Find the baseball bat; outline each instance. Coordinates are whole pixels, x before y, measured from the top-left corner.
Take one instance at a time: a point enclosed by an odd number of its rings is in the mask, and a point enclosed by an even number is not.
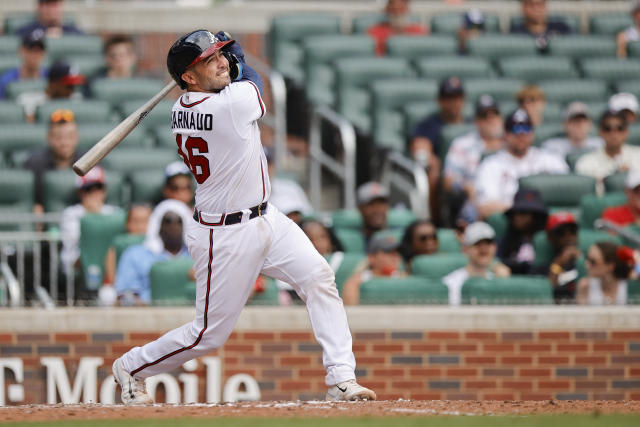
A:
[[[73,169],[78,175],[83,176],[97,164],[129,134],[169,92],[177,86],[174,80],[168,84],[155,95],[135,111],[127,117],[100,140],[88,151],[79,159],[73,164]]]

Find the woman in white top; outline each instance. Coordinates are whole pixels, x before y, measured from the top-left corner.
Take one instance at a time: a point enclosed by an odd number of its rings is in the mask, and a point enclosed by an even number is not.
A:
[[[619,250],[623,248],[615,243],[607,242],[597,242],[590,247],[586,259],[588,276],[579,280],[577,292],[577,303],[583,305],[627,305],[627,281],[633,267],[633,261],[624,256],[624,251]]]

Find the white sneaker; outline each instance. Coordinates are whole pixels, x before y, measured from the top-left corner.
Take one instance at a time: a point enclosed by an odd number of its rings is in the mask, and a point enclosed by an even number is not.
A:
[[[120,386],[122,390],[121,398],[123,403],[127,405],[153,404],[153,400],[146,391],[146,385],[145,380],[132,377],[123,367],[120,359],[116,359],[113,364],[112,369],[114,379]]]
[[[360,385],[354,380],[348,380],[329,388],[326,397],[327,400],[334,401],[339,401],[376,400],[376,396],[375,392]]]

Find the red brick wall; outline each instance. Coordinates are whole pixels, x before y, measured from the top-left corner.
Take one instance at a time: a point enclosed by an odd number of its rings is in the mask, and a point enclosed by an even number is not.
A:
[[[381,399],[553,399],[640,399],[640,330],[598,331],[484,331],[400,331],[354,332],[354,350],[358,364],[357,373],[361,383],[374,389]],[[310,332],[241,332],[233,333],[226,345],[214,355],[222,359],[222,385],[231,375],[246,372],[259,382],[263,400],[322,399],[326,390],[320,348]],[[105,363],[99,370],[99,383],[109,374],[113,359],[131,347],[153,339],[159,335],[146,332],[110,333],[0,333],[0,358],[19,357],[24,361],[25,403],[46,403],[45,369],[40,363],[40,356],[58,356],[63,358],[72,382],[79,359],[85,356],[104,357]],[[200,362],[195,373],[199,375],[199,401],[205,401],[205,366]],[[7,387],[15,381],[7,370],[5,383]]]

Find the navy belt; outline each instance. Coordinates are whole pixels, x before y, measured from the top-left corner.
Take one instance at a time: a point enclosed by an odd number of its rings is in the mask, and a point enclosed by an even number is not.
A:
[[[242,211],[231,213],[225,213],[221,215],[220,220],[216,223],[209,222],[205,221],[202,217],[201,212],[196,209],[195,208],[193,216],[194,220],[205,226],[215,226],[230,225],[239,223],[242,221],[243,213]],[[261,204],[250,208],[251,212],[249,216],[249,220],[265,214],[268,203],[269,202],[265,202]]]

